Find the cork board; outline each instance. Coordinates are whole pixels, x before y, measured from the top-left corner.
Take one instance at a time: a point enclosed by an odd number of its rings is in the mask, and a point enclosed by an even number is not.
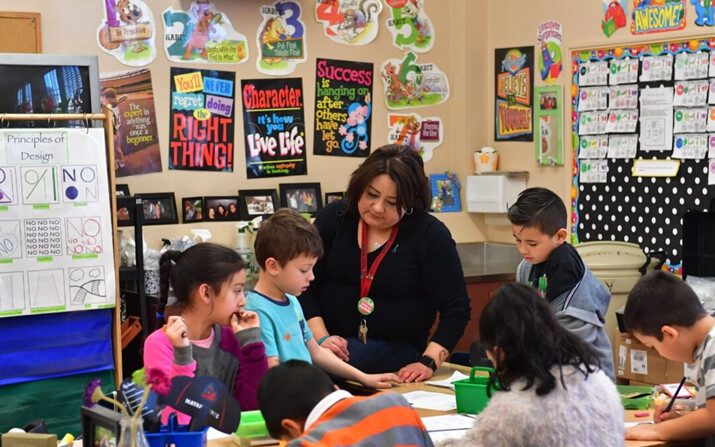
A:
[[[11,53],[42,53],[40,13],[6,12],[0,12],[0,53],[4,52]]]

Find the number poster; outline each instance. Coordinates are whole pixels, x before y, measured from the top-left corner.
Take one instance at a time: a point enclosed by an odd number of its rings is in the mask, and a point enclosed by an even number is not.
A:
[[[0,130],[0,317],[114,307],[116,299],[113,236],[106,158],[103,129],[4,129]]]

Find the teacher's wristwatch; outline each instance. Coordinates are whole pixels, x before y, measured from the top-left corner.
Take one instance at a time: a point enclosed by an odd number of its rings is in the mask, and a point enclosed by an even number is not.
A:
[[[418,361],[420,363],[430,368],[433,372],[436,371],[437,367],[435,360],[431,357],[427,355],[423,355]]]

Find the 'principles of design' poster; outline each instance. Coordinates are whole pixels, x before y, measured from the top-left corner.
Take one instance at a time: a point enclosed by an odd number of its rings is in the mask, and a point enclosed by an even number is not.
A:
[[[116,300],[112,220],[103,129],[1,129],[0,137],[0,317],[114,307]]]

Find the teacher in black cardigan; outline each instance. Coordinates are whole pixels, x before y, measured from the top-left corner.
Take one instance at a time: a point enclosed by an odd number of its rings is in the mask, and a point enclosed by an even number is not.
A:
[[[395,370],[405,382],[422,381],[431,378],[435,369],[444,362],[462,335],[470,316],[470,305],[463,273],[454,240],[446,226],[427,212],[431,200],[422,157],[410,146],[387,145],[375,150],[351,175],[344,201],[332,202],[320,211],[315,221],[323,240],[325,255],[314,267],[315,278],[308,290],[299,297],[306,319],[318,343],[367,374]],[[429,340],[429,332],[439,312],[439,324]]]

